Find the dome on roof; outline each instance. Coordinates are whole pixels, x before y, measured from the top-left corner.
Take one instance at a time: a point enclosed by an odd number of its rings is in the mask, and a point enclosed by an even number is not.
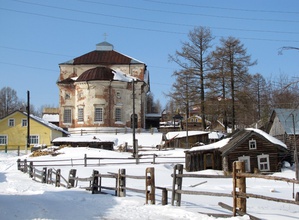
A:
[[[114,46],[113,48],[113,45],[105,41],[104,42],[98,43],[96,46],[96,50],[103,51],[109,51],[113,50]]]
[[[90,69],[84,72],[80,75],[76,81],[76,82],[85,81],[102,80],[113,80],[114,76],[114,70],[111,69],[106,67],[95,67],[97,68]]]

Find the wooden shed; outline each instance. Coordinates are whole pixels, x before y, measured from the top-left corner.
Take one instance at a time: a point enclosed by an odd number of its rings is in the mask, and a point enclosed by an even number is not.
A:
[[[222,170],[222,158],[221,153],[219,149],[225,145],[231,139],[227,138],[220,141],[210,144],[201,146],[197,146],[192,148],[189,150],[185,151],[185,165],[186,171],[198,171],[208,169]]]
[[[165,144],[168,145],[164,147],[177,148],[189,148],[195,145],[196,144],[202,143],[206,144],[210,141],[209,140],[208,136],[209,132],[203,131],[176,131],[172,132],[169,132],[165,135],[166,139],[166,140]]]

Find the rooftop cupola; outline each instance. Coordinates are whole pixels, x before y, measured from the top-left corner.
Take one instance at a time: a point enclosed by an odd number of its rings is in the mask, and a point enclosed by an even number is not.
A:
[[[105,41],[97,44],[96,45],[96,50],[101,51],[112,51],[114,49],[113,45]]]

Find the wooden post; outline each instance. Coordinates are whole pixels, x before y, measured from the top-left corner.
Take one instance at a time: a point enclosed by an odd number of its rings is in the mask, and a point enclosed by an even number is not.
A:
[[[27,161],[28,160],[24,159],[24,163],[23,172],[26,173],[27,173],[28,169],[27,165]]]
[[[88,155],[84,154],[84,167],[88,166],[87,165],[87,156]]]
[[[52,184],[52,168],[50,168],[49,170],[48,168],[47,182],[47,184]]]
[[[17,153],[18,151],[18,156],[20,156],[20,146],[18,146],[18,150]]]
[[[236,174],[245,172],[245,165],[244,161],[235,161],[233,164],[233,216],[236,216],[238,210],[243,212],[246,213],[246,198],[244,198],[238,197],[237,192],[247,193],[246,192],[246,181],[245,177],[237,177]]]
[[[172,205],[174,205],[174,201],[176,200],[176,206],[180,206],[181,204],[181,194],[176,192],[176,190],[181,190],[182,188],[182,177],[177,177],[177,174],[183,174],[183,166],[182,164],[178,164],[174,166],[173,180],[172,193]]]
[[[43,168],[42,177],[42,183],[46,183],[47,181],[46,182],[47,176],[47,167],[45,167]]]
[[[21,170],[21,163],[20,165],[21,161],[19,158],[17,161],[17,169],[20,170]]]
[[[76,171],[76,169],[72,169],[69,171],[69,175],[68,179],[69,185],[70,187],[74,187],[75,183]]]
[[[99,190],[98,191],[99,187],[98,184],[99,180],[98,182],[98,177],[99,171],[95,170],[93,170],[92,179],[92,187],[91,185],[92,194],[97,194]]]
[[[153,154],[153,164],[155,164],[155,162],[156,154]]]
[[[33,163],[31,160],[29,167],[29,177],[32,178],[33,178],[33,172],[34,166],[33,168]]]
[[[155,204],[155,177],[154,168],[152,167],[148,168],[146,168],[146,188],[145,193],[146,191],[146,204],[148,204],[148,200],[151,200],[151,204]]]
[[[162,205],[167,205],[168,203],[168,195],[167,190],[168,189],[164,188],[162,190]]]
[[[119,169],[118,173],[118,177],[117,180],[118,178],[117,194],[118,197],[126,197],[126,188],[125,190],[126,184],[126,176],[125,178],[126,170],[124,169]]]
[[[60,187],[60,182],[61,170],[59,169],[57,169],[56,174],[55,186],[58,187]]]
[[[5,145],[5,153],[7,153],[7,145]]]

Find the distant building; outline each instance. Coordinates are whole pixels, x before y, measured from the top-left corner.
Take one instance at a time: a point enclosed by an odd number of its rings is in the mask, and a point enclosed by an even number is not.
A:
[[[71,132],[82,130],[96,131],[103,128],[133,128],[133,120],[135,117],[135,128],[145,128],[145,123],[146,95],[149,90],[149,74],[146,64],[138,60],[118,52],[114,50],[113,45],[107,42],[103,42],[96,45],[96,50],[90,52],[66,62],[59,64],[60,70],[60,75],[57,84],[60,90],[59,107],[59,123],[60,127],[66,128]],[[135,92],[135,116],[133,116],[133,89]],[[133,81],[135,82],[133,87]]]
[[[57,126],[59,126],[59,108],[44,108],[43,111],[42,115],[42,119],[56,125]]]

